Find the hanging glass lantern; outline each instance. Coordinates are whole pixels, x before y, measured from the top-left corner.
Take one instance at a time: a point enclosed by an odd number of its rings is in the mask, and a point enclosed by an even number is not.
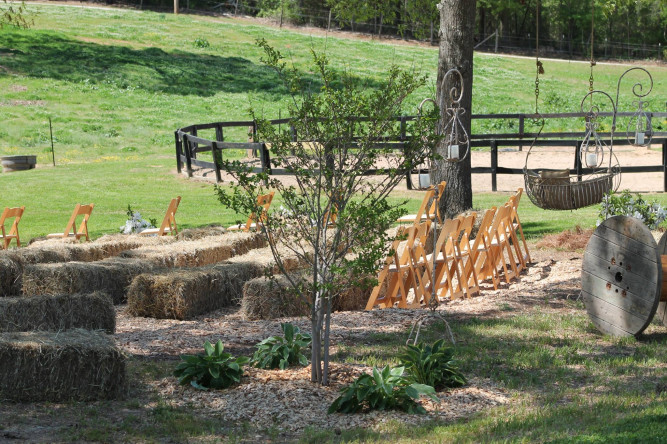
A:
[[[652,127],[651,120],[642,106],[647,103],[640,100],[636,102],[638,107],[636,114],[635,112],[628,123],[627,135],[628,133],[628,141],[635,146],[648,146],[652,138]],[[631,141],[630,134],[634,133],[634,137]]]
[[[582,164],[589,168],[596,169],[604,162],[605,151],[607,148],[606,144],[601,140],[597,132],[599,125],[597,121],[597,112],[591,112],[586,119],[586,133],[582,142],[580,150],[581,160]]]
[[[466,158],[470,149],[470,140],[461,120],[461,116],[465,113],[465,109],[461,107],[460,103],[462,99],[464,90],[463,78],[460,72],[456,69],[452,69],[447,72],[443,78],[443,90],[447,78],[451,75],[457,75],[460,88],[454,85],[449,92],[449,103],[446,109],[446,118],[447,122],[443,130],[445,145],[445,160],[454,163],[462,161]]]

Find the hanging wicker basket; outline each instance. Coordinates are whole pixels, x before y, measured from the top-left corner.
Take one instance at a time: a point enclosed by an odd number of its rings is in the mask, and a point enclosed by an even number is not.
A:
[[[620,166],[617,164],[608,169],[601,170],[589,175],[580,177],[576,175],[570,175],[569,170],[549,171],[536,171],[524,169],[524,178],[526,193],[533,204],[543,209],[554,210],[572,210],[597,204],[601,202],[605,193],[617,189],[620,184]]]

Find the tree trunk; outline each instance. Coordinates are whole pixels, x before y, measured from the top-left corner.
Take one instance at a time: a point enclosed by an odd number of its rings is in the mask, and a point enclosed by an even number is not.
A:
[[[476,0],[442,0],[438,6],[440,13],[440,37],[437,88],[438,103],[448,103],[451,84],[442,85],[443,78],[448,70],[456,67],[462,74],[464,83],[464,92],[461,105],[466,111],[461,117],[463,126],[467,133],[471,135],[471,113],[473,74],[473,54]],[[472,208],[471,165],[471,159],[470,152],[463,161],[455,163],[445,160],[446,146],[443,140],[438,147],[438,153],[444,158],[435,162],[432,178],[434,183],[438,183],[443,180],[447,181],[447,186],[443,197],[440,201],[440,212],[449,218]],[[445,119],[447,110],[441,109],[441,119]],[[450,76],[448,80],[454,80],[456,76]]]

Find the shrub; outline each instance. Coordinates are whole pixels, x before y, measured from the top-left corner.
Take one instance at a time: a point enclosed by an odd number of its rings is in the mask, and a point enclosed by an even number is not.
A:
[[[412,413],[426,413],[425,409],[416,402],[421,395],[426,395],[437,401],[434,387],[413,382],[412,378],[404,376],[404,367],[391,368],[387,366],[381,370],[373,367],[373,375],[365,374],[361,375],[355,382],[341,390],[341,394],[328,409],[328,413],[340,412],[345,413],[355,413],[365,409],[390,410],[394,409]]]
[[[418,383],[428,385],[438,389],[446,387],[460,387],[467,383],[465,376],[459,371],[453,358],[455,350],[451,347],[446,347],[444,339],[440,339],[431,346],[420,343],[416,345],[408,345],[406,350],[400,357],[401,363],[406,369],[411,378]]]
[[[206,341],[204,345],[205,354],[201,355],[185,355],[181,356],[182,361],[176,368],[173,373],[178,378],[181,385],[191,384],[195,388],[202,390],[227,388],[235,383],[239,383],[243,373],[242,366],[250,360],[246,357],[233,358],[230,354],[223,351],[224,347],[220,339],[214,347],[210,342]]]
[[[289,323],[280,323],[285,337],[277,336],[270,337],[255,345],[257,349],[253,356],[252,361],[253,365],[259,368],[270,369],[280,368],[285,369],[291,365],[298,364],[304,366],[308,365],[308,358],[302,353],[303,349],[311,346],[311,337],[307,334],[301,334],[299,328]]]
[[[645,201],[640,194],[633,195],[629,190],[624,190],[620,193],[610,192],[604,196],[600,208],[597,224],[598,226],[605,220],[610,217],[618,215],[623,215],[636,218],[642,221],[649,229],[654,230],[667,218],[667,210],[655,201],[649,202]]]

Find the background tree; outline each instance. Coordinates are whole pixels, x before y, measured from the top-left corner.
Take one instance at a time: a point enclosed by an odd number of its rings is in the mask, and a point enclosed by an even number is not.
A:
[[[438,6],[440,13],[440,40],[437,85],[437,103],[447,103],[450,89],[454,86],[451,75],[443,85],[443,79],[449,69],[456,68],[462,73],[464,85],[464,91],[461,105],[466,112],[460,117],[465,130],[471,135],[471,114],[473,75],[473,51],[475,22],[476,0],[442,0]],[[443,197],[440,201],[441,214],[450,217],[472,208],[471,161],[471,155],[467,156],[463,161],[454,163],[446,160],[446,146],[443,139],[436,150],[442,159],[434,161],[434,168],[432,174],[432,183],[438,183],[443,180],[447,181],[447,187]],[[446,111],[443,107],[440,111],[442,120],[446,119]]]
[[[340,74],[331,69],[326,58],[313,53],[315,78],[307,77],[284,63],[281,54],[260,39],[266,55],[265,63],[276,70],[283,79],[292,99],[287,111],[291,119],[289,126],[278,127],[252,112],[257,123],[259,139],[271,144],[272,168],[281,168],[294,177],[296,186],[287,186],[273,176],[253,174],[238,161],[225,161],[222,166],[237,179],[231,188],[215,187],[221,202],[241,214],[258,213],[257,196],[265,193],[268,188],[277,191],[282,201],[282,209],[270,213],[261,225],[278,268],[287,278],[296,295],[311,306],[312,366],[311,379],[327,385],[332,301],[346,288],[372,282],[391,240],[386,231],[403,211],[403,202],[388,202],[388,194],[405,176],[406,172],[422,162],[435,148],[438,138],[434,132],[438,111],[408,124],[409,137],[404,150],[396,151],[383,142],[400,139],[401,125],[394,118],[402,114],[402,104],[409,95],[425,84],[426,77],[394,68],[390,69],[387,79],[372,90],[362,88],[356,79],[344,73]],[[308,275],[288,273],[285,261],[295,259],[307,265]],[[379,166],[385,168],[379,175],[364,177],[364,172]],[[294,142],[292,129],[299,137]]]

